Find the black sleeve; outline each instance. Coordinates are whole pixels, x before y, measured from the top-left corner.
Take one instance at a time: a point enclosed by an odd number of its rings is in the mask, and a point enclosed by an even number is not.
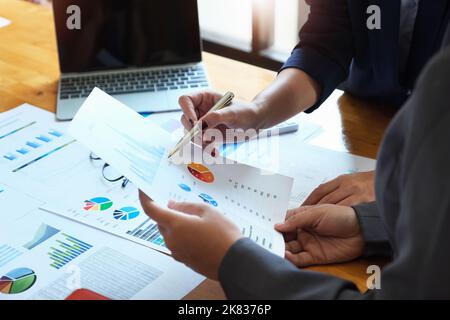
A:
[[[392,250],[384,224],[379,214],[378,208],[375,202],[357,205],[353,207],[357,215],[363,236],[365,241],[364,254],[365,257],[378,256],[392,256]]]
[[[283,66],[281,70],[288,68],[297,68],[303,70],[317,82],[321,88],[321,93],[317,103],[305,112],[311,112],[320,106],[336,88],[337,86],[347,78],[350,64],[354,54],[352,28],[347,6],[347,0],[306,0],[310,7],[310,13],[307,21],[300,31],[300,41],[292,53],[290,57]]]
[[[228,299],[265,299],[269,300],[286,299],[321,299],[356,298],[361,295],[355,285],[351,283],[322,273],[300,270],[290,262],[265,250],[248,238],[244,238],[236,242],[225,255],[219,270],[219,279]]]

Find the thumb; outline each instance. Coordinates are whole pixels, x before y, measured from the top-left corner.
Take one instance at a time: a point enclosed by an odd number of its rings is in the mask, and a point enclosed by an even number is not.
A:
[[[300,212],[290,217],[282,223],[276,224],[275,227],[276,230],[283,233],[296,231],[296,229],[313,229],[317,226],[320,221],[322,217],[322,210],[315,208],[308,208],[307,210],[303,210]]]
[[[202,125],[203,129],[214,128],[222,124],[228,126],[228,127],[232,127],[232,125],[235,121],[235,116],[236,112],[232,108],[228,107],[221,110],[215,111],[213,111],[205,115],[201,120],[202,121],[203,121]]]

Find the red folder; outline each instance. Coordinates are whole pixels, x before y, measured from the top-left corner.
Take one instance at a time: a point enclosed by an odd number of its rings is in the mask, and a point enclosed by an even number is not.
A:
[[[97,293],[93,291],[86,289],[79,289],[77,290],[76,290],[65,299],[66,300],[111,300],[111,299]]]

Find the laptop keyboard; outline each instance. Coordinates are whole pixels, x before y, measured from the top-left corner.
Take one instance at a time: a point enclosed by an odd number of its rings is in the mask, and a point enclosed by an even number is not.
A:
[[[60,100],[83,98],[87,97],[94,88],[97,87],[108,93],[113,95],[143,92],[153,92],[182,89],[208,87],[209,85],[202,66],[186,67],[173,69],[136,71],[131,72],[114,74],[94,75],[61,79],[60,96]]]

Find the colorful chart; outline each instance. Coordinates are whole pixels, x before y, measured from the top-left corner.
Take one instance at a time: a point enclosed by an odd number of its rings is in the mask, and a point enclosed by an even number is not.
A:
[[[4,294],[18,294],[23,292],[27,290],[33,286],[36,281],[37,277],[32,269],[24,268],[18,268],[9,272],[5,275],[0,278],[0,292]]]
[[[132,236],[152,243],[164,247],[166,247],[164,240],[159,231],[158,226],[153,220],[148,219],[132,230],[127,231],[127,234]]]
[[[191,190],[191,188],[187,185],[183,183],[180,183],[178,186],[183,190],[187,192],[190,192]]]
[[[210,170],[208,168],[201,164],[196,163],[192,163],[187,166],[189,172],[197,179],[206,183],[210,183],[214,182],[214,176]]]
[[[50,226],[46,224],[41,224],[37,231],[36,232],[32,240],[25,244],[24,247],[25,248],[30,250],[34,248],[40,244],[44,242],[55,235],[61,231],[57,229]]]
[[[211,196],[210,196],[204,193],[201,193],[199,196],[204,202],[216,207],[218,206],[217,200],[216,202]]]
[[[92,199],[84,201],[84,208],[82,208],[86,211],[104,211],[112,207],[113,206],[113,202],[109,199],[105,197],[97,197]]]
[[[118,220],[130,220],[135,218],[139,216],[140,212],[139,210],[133,207],[124,207],[119,210],[115,210],[113,214],[114,218]]]
[[[93,246],[89,244],[67,234],[61,233],[63,240],[56,240],[55,245],[50,248],[51,249],[48,254],[52,262],[50,266],[56,269],[60,269],[61,268],[91,248]]]

